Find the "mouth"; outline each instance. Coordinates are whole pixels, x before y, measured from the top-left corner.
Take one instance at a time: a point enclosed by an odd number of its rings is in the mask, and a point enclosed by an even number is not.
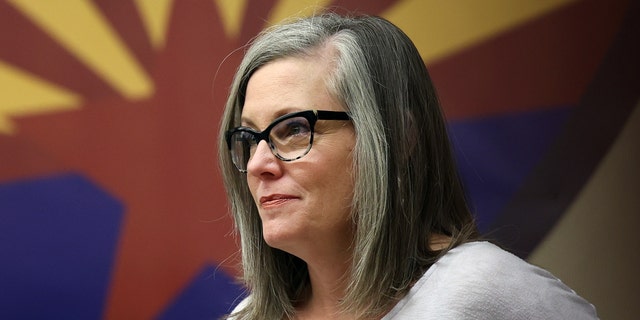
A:
[[[265,197],[260,197],[259,202],[262,208],[263,207],[269,207],[281,205],[288,202],[288,201],[297,199],[299,198],[291,195],[281,194],[271,194],[273,195],[263,196]]]

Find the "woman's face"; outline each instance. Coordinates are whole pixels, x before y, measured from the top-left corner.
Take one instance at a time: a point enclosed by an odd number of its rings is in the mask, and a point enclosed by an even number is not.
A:
[[[266,142],[261,140],[247,166],[247,181],[262,221],[264,238],[270,246],[289,252],[304,260],[330,250],[345,250],[350,244],[353,232],[350,214],[354,183],[352,173],[352,153],[355,142],[355,133],[350,121],[318,120],[311,150],[303,158],[289,162],[281,161],[272,154]],[[280,58],[265,65],[256,71],[248,82],[244,107],[242,111],[242,125],[262,132],[275,118],[294,112],[312,109],[338,111],[345,110],[329,93],[324,81],[329,69],[328,58]]]

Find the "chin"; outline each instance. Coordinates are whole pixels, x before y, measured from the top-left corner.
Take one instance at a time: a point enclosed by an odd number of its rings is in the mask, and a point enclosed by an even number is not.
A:
[[[263,235],[264,240],[270,247],[282,250],[293,254],[291,251],[293,245],[300,242],[300,236],[290,232],[290,229],[286,232],[277,232],[266,230],[264,230]]]

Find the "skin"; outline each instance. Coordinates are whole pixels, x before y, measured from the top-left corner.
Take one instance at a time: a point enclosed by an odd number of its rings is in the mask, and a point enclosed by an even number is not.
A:
[[[266,141],[261,141],[247,166],[247,181],[262,220],[264,240],[271,246],[283,250],[300,258],[307,263],[311,281],[311,297],[297,308],[297,318],[325,318],[330,314],[337,314],[338,301],[343,296],[344,286],[342,281],[350,263],[351,252],[350,247],[354,232],[350,213],[354,181],[351,173],[353,164],[352,153],[355,143],[355,133],[350,121],[333,121],[319,120],[316,125],[313,144],[309,153],[300,159],[289,162],[280,161],[270,151]],[[242,125],[263,131],[276,117],[293,112],[312,109],[344,111],[344,107],[328,92],[325,81],[331,66],[331,51],[321,49],[314,57],[290,57],[278,59],[263,66],[254,73],[248,83],[245,102],[242,113]]]

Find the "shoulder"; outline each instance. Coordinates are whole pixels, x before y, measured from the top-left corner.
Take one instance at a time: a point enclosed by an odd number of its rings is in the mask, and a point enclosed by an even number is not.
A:
[[[509,285],[512,280],[514,285],[521,285],[523,279],[532,278],[554,278],[546,271],[540,268],[530,264],[511,253],[489,242],[472,242],[464,244],[452,249],[439,260],[432,268],[433,274],[437,277],[454,277],[460,280],[460,284],[471,285],[478,283],[484,284],[488,283]]]
[[[579,296],[555,277],[545,270],[530,264],[516,256],[488,242],[472,242],[457,247],[451,250],[433,265],[392,312],[396,312],[400,320],[405,312],[420,312],[413,315],[430,314],[429,319],[472,319],[597,319],[593,306]]]

